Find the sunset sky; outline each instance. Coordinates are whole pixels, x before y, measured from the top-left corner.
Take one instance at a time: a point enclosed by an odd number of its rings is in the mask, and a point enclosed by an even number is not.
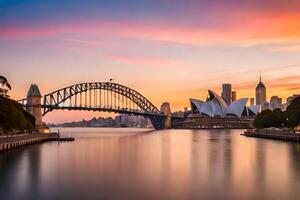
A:
[[[112,78],[118,83],[123,84],[139,91],[158,107],[165,101],[171,102],[172,112],[189,105],[189,98],[205,99],[208,88],[220,93],[221,83],[232,83],[238,97],[254,97],[254,91],[261,71],[263,80],[267,87],[267,99],[276,94],[284,99],[289,95],[300,93],[300,0],[292,0],[287,1],[279,0],[157,0],[102,0],[96,1],[62,0],[0,0],[0,74],[8,78],[13,88],[10,94],[12,98],[19,99],[24,98],[31,83],[38,84],[42,93],[46,94],[60,88],[81,82],[104,81]],[[44,120],[48,122],[55,122],[75,120],[102,115],[98,113],[64,112],[52,112]]]

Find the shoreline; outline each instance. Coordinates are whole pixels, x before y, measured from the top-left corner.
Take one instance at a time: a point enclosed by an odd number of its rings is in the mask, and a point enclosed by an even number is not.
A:
[[[12,149],[17,148],[28,145],[38,143],[49,141],[50,141],[58,137],[58,134],[56,133],[37,133],[39,134],[33,133],[35,134],[24,134],[17,136],[8,137],[4,136],[5,137],[0,137],[0,152],[1,152]]]
[[[243,134],[240,134],[247,137],[261,138],[277,140],[287,141],[296,142],[300,142],[300,133],[294,133],[288,130],[275,130],[257,129],[248,129],[250,130],[246,130]]]

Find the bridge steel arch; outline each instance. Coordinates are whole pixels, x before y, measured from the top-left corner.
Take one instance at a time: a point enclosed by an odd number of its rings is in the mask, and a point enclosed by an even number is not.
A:
[[[95,111],[114,112],[122,114],[124,113],[127,114],[141,115],[149,118],[151,121],[155,129],[164,129],[164,121],[167,116],[163,113],[146,98],[137,91],[123,85],[111,82],[92,82],[90,83],[82,83],[63,88],[47,94],[42,97],[41,108],[43,108],[42,114],[43,116],[50,112],[54,110],[64,109],[73,110],[90,110]],[[111,95],[116,95],[124,97],[128,99],[134,103],[139,109],[118,108],[112,106],[108,107],[97,107],[90,105],[86,106],[86,99],[85,101],[85,106],[81,105],[81,99],[80,101],[80,105],[77,105],[78,94],[82,99],[81,95],[84,94],[86,98],[87,93],[89,96],[89,101],[91,102],[92,91],[100,91],[100,96],[102,91],[109,91]],[[73,98],[75,99],[75,105],[73,106],[70,105],[66,106],[62,105],[67,101]],[[93,96],[97,99],[97,95]],[[96,92],[94,94],[98,94]]]

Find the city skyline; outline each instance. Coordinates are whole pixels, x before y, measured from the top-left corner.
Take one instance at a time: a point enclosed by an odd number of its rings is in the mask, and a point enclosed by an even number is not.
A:
[[[268,88],[267,99],[274,95],[285,99],[294,94],[300,93],[300,85],[298,72],[300,67],[299,48],[300,31],[298,27],[300,3],[292,0],[288,4],[275,0],[243,2],[228,1],[225,3],[221,1],[210,2],[206,0],[196,1],[159,1],[112,1],[86,2],[78,0],[70,2],[50,1],[39,2],[32,0],[28,1],[12,1],[0,3],[0,67],[2,75],[8,78],[12,86],[11,97],[15,99],[24,98],[31,83],[38,84],[42,94],[80,82],[106,81],[112,78],[117,82],[140,91],[158,106],[164,101],[169,101],[174,112],[187,106],[189,97],[205,99],[207,88],[221,94],[221,84],[230,82],[237,93],[237,98],[246,97],[254,97],[259,74],[262,73],[263,81]],[[99,114],[70,112],[62,114],[55,112],[46,117],[46,121],[66,121],[92,117]]]

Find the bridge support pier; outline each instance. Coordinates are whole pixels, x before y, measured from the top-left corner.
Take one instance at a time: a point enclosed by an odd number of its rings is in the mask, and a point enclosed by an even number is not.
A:
[[[164,102],[161,106],[160,110],[165,116],[164,121],[163,119],[163,124],[165,129],[170,129],[172,127],[171,120],[171,111],[170,104],[168,102]]]
[[[27,104],[26,108],[28,112],[32,114],[35,118],[35,127],[38,129],[42,129],[44,126],[42,120],[41,100],[41,95],[38,86],[35,84],[31,84],[27,94]]]
[[[171,113],[170,104],[168,102],[164,102],[161,106],[160,112],[165,115],[163,116],[153,116],[149,117],[151,122],[152,122],[153,127],[157,130],[165,129],[169,129],[172,128],[171,117]]]

